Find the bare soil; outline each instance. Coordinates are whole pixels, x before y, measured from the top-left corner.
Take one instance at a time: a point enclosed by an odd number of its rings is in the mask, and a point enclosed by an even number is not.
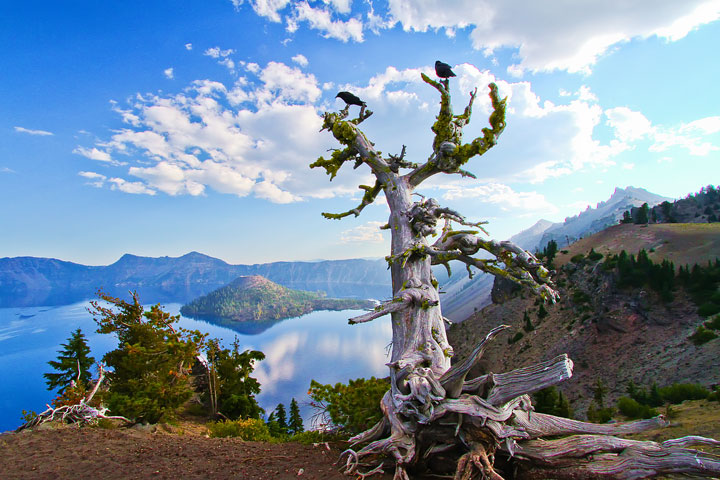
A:
[[[6,480],[25,479],[60,479],[101,478],[106,480],[121,479],[226,479],[265,480],[270,479],[347,480],[335,464],[344,446],[338,443],[307,445],[296,443],[277,443],[245,442],[237,438],[208,438],[197,429],[172,427],[158,428],[153,431],[122,428],[112,429],[64,426],[59,428],[48,428],[0,435],[0,477]],[[373,478],[388,480],[393,475],[373,476]]]

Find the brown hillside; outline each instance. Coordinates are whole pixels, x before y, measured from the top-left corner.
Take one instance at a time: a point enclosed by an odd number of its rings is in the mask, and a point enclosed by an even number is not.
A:
[[[636,252],[642,248],[653,250],[654,262],[667,257],[677,265],[703,263],[720,256],[720,224],[666,224],[649,226],[623,225],[613,227],[570,245],[567,253],[556,260],[557,272],[555,277],[561,297],[557,304],[544,306],[548,315],[540,319],[540,306],[535,297],[526,291],[511,296],[503,304],[492,304],[460,324],[453,325],[447,335],[456,352],[456,360],[463,359],[492,328],[504,323],[512,327],[491,342],[474,373],[503,372],[550,359],[561,353],[567,353],[575,364],[573,377],[558,386],[572,403],[578,418],[583,418],[593,394],[593,384],[601,378],[609,388],[608,402],[613,403],[626,392],[627,383],[631,380],[639,386],[649,386],[656,381],[660,387],[674,383],[699,383],[709,387],[720,383],[720,337],[697,347],[688,338],[705,319],[697,315],[697,307],[681,287],[674,288],[674,300],[665,304],[656,292],[647,288],[618,289],[613,271],[605,271],[601,261],[568,262],[569,258],[579,253],[587,254],[591,247],[600,253]],[[526,311],[533,328],[528,332],[523,317]],[[519,334],[520,338],[511,343],[511,338]]]
[[[578,254],[587,254],[591,248],[604,255],[608,253],[619,254],[622,249],[635,255],[641,248],[649,252],[649,257],[656,263],[666,258],[674,263],[677,269],[681,265],[698,263],[703,264],[720,256],[720,223],[665,223],[643,225],[625,224],[615,225],[593,235],[582,239],[564,248],[568,254],[558,253],[555,262],[556,266],[560,267],[568,263],[572,257]]]

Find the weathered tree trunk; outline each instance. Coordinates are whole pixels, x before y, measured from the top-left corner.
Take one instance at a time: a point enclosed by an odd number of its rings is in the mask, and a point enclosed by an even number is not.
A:
[[[346,473],[363,478],[382,471],[384,457],[392,458],[395,466],[395,480],[409,479],[407,470],[427,466],[433,457],[443,455],[456,461],[455,479],[503,479],[493,466],[496,453],[516,460],[530,476],[542,478],[594,478],[601,475],[612,478],[641,478],[661,472],[720,473],[718,459],[683,447],[688,443],[717,444],[714,440],[697,438],[677,443],[632,442],[604,435],[638,432],[666,424],[663,419],[608,425],[598,425],[534,413],[529,394],[572,377],[572,362],[566,355],[535,365],[502,374],[490,374],[466,381],[466,375],[482,354],[486,343],[507,326],[493,328],[467,359],[451,367],[452,347],[448,344],[437,286],[430,266],[458,260],[467,266],[515,281],[551,302],[557,298],[547,271],[532,254],[511,243],[480,239],[481,223],[467,222],[462,215],[421,196],[414,202],[414,189],[431,176],[440,173],[474,176],[460,167],[495,145],[505,126],[505,99],[499,99],[496,85],[489,85],[493,111],[483,135],[464,145],[461,130],[469,122],[476,91],[471,92],[469,104],[461,115],[453,115],[447,81],[435,82],[423,74],[422,79],[440,92],[440,112],[432,129],[435,134],[432,154],[422,166],[405,160],[405,146],[399,154],[383,158],[357,126],[373,114],[363,107],[358,117],[348,121],[349,106],[338,113],[324,113],[324,125],[345,148],[334,151],[330,159],[320,158],[310,167],[324,167],[332,179],[345,162],[368,165],[376,178],[375,186],[359,186],[365,193],[359,207],[340,214],[323,213],[326,218],[340,219],[351,214],[356,216],[383,191],[391,212],[386,227],[392,234],[391,255],[387,257],[391,270],[393,298],[363,315],[350,319],[350,323],[363,323],[390,313],[392,317],[391,387],[380,404],[385,418],[371,429],[351,439],[351,449],[345,451]],[[473,257],[480,249],[493,254],[494,260]],[[544,441],[541,437],[564,436],[562,440]],[[426,238],[432,234],[440,237],[431,245]],[[453,222],[471,230],[453,230]],[[353,446],[368,443],[356,451]]]

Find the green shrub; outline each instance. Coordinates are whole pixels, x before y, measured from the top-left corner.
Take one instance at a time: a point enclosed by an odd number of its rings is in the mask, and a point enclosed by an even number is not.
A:
[[[657,410],[647,405],[640,404],[634,399],[627,397],[621,397],[617,402],[617,406],[620,413],[631,419],[638,419],[642,418],[644,419],[651,418],[658,415]]]
[[[581,290],[577,289],[574,289],[572,295],[572,299],[574,303],[579,304],[589,303],[591,299],[591,297],[585,292]]]
[[[720,330],[720,315],[715,315],[714,317],[704,323],[704,326],[709,329],[716,330]]]
[[[329,416],[330,422],[344,432],[354,434],[368,429],[378,422],[383,416],[380,405],[383,396],[390,387],[388,380],[372,377],[368,379],[361,378],[349,381],[347,385],[340,383],[333,385],[323,385],[312,379],[309,392],[311,399],[311,406],[315,408],[321,416]]]
[[[304,431],[296,434],[290,437],[289,441],[300,443],[305,445],[330,441],[340,440],[342,439],[340,436],[330,433],[317,430],[312,430],[310,431]]]
[[[715,332],[706,328],[702,325],[699,325],[696,330],[689,338],[695,345],[701,345],[710,341],[714,339],[718,336]]]
[[[699,306],[697,312],[699,316],[708,317],[720,313],[720,304],[712,302],[706,302]]]
[[[593,400],[589,406],[587,411],[587,415],[588,421],[595,423],[606,423],[613,419],[611,418],[615,412],[615,409],[611,407],[599,408]]]
[[[591,248],[590,252],[588,254],[588,259],[593,262],[598,261],[603,258],[603,254],[594,251],[594,248]]]
[[[695,400],[706,399],[710,393],[703,385],[687,383],[682,384],[678,383],[673,384],[659,389],[660,395],[664,401],[674,404],[679,404],[686,400]]]
[[[586,257],[582,254],[578,254],[571,257],[570,261],[574,263],[578,263],[582,262],[585,258]]]
[[[273,440],[266,424],[261,419],[240,419],[238,420],[228,420],[208,423],[208,427],[211,437],[239,437],[245,441],[269,441]]]
[[[522,332],[518,331],[514,336],[508,339],[508,344],[513,344],[517,342],[523,338],[524,336],[524,334]]]

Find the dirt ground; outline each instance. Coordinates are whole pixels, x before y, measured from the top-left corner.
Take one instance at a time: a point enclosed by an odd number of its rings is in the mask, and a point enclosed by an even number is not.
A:
[[[244,442],[236,438],[208,438],[196,432],[178,431],[170,433],[158,429],[154,432],[129,429],[113,429],[65,427],[0,435],[0,477],[5,480],[26,479],[68,479],[101,478],[106,480],[121,479],[226,479],[265,480],[269,479],[346,480],[350,478],[342,474],[335,464],[343,446],[338,444],[303,445],[298,443],[277,443]],[[388,474],[374,479],[389,480],[393,476]]]

